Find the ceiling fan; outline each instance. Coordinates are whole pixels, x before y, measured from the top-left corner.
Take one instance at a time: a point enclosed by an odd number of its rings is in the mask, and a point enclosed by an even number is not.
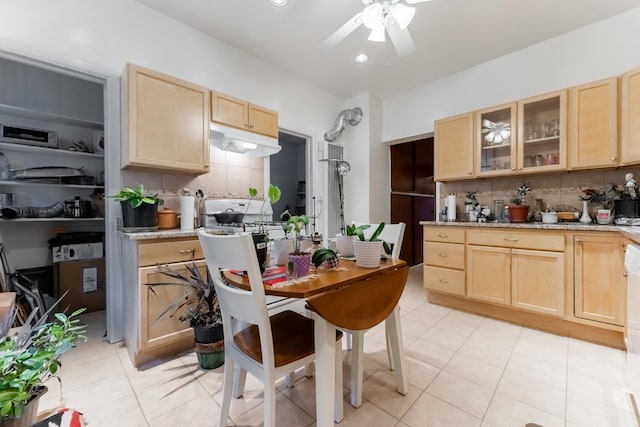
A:
[[[415,8],[404,4],[403,2],[410,5],[425,2],[430,0],[386,0],[361,0],[365,6],[363,10],[355,15],[324,41],[321,46],[327,48],[337,45],[362,24],[371,30],[368,41],[386,42],[385,32],[387,33],[399,56],[406,56],[416,49],[407,27],[415,14]]]

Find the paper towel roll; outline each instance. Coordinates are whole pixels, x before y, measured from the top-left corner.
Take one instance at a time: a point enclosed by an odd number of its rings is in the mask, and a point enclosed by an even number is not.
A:
[[[194,230],[195,206],[195,196],[180,196],[180,226],[181,230]]]
[[[447,220],[450,221],[455,221],[456,219],[456,196],[452,194],[446,197],[447,216]]]

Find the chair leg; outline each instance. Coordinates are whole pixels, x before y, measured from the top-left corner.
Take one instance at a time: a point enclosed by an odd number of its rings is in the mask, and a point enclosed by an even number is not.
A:
[[[348,332],[346,332],[344,333],[345,339],[345,344],[346,350],[352,350],[352,334]]]
[[[391,350],[391,343],[390,334],[389,330],[388,330],[385,325],[385,332],[386,340],[387,352],[390,370],[393,371],[395,370],[395,366]]]
[[[295,384],[295,371],[293,371],[291,372],[285,376],[285,386],[288,388],[293,388],[293,387]]]
[[[397,306],[385,321],[385,327],[389,334],[391,345],[391,350],[396,369],[396,377],[398,392],[404,395],[408,394],[408,383],[406,366],[404,354],[404,350],[401,327],[399,311]]]
[[[234,370],[233,389],[233,398],[239,398],[243,396],[245,386],[246,378],[246,370],[238,365]]]
[[[227,425],[229,414],[232,393],[232,389],[234,378],[234,360],[231,358],[225,358],[224,372],[223,383],[223,396],[220,411],[219,426],[223,427]]]
[[[264,411],[264,427],[276,427],[276,395],[275,382],[272,377],[272,381],[268,381],[269,385],[265,380],[264,389],[264,399],[263,403]]]
[[[351,362],[351,374],[350,378],[351,394],[350,398],[352,407],[358,408],[362,402],[363,372],[364,366],[363,357],[364,331],[355,331],[351,333],[352,339]]]
[[[334,422],[339,423],[343,420],[344,414],[343,381],[342,339],[341,339],[336,342],[335,379],[335,391],[334,414]]]
[[[304,373],[307,378],[310,378],[314,376],[315,366],[315,362],[311,362],[307,364],[304,369],[305,369]]]

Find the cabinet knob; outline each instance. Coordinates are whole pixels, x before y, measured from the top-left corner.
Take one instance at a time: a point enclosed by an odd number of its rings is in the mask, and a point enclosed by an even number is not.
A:
[[[611,159],[611,161],[616,161],[617,157],[616,156],[612,156]]]
[[[503,240],[510,242],[514,242],[518,241],[518,239],[514,237],[508,237]]]
[[[516,168],[513,168],[512,166],[511,171],[516,171]]]
[[[177,252],[182,255],[193,254],[195,253],[195,249],[184,249]]]
[[[467,171],[468,175],[472,175],[472,171],[468,171],[468,173]]]
[[[442,238],[446,238],[449,236],[446,234],[438,234],[438,237]]]
[[[251,124],[250,123],[249,128],[254,128],[254,126],[255,125]]]
[[[448,280],[441,278],[440,277],[439,282],[447,284],[445,283],[448,283]]]
[[[447,257],[449,256],[445,253],[439,253],[438,256],[443,257]]]
[[[575,242],[579,243],[583,241],[579,238],[577,238],[576,237]]]

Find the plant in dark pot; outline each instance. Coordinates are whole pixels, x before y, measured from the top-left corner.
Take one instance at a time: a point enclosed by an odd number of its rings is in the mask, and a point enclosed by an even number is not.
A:
[[[27,324],[18,328],[16,333],[0,338],[0,427],[29,427],[35,423],[39,398],[47,392],[46,381],[55,377],[60,381],[58,375],[61,365],[60,356],[75,346],[77,341],[87,341],[84,334],[86,326],[80,324],[76,317],[86,310],[84,308],[75,311],[69,316],[62,313],[55,313],[55,321],[47,322],[46,314],[32,327]]]
[[[106,196],[120,202],[122,208],[123,220],[123,228],[148,228],[157,226],[157,208],[162,202],[156,194],[151,194],[145,193],[143,185],[141,184],[134,188],[123,187],[118,194]]]
[[[204,369],[214,369],[224,364],[224,346],[222,320],[219,304],[213,281],[206,266],[199,267],[194,261],[186,266],[186,271],[177,271],[165,266],[158,266],[159,273],[172,279],[170,280],[151,283],[147,283],[152,294],[156,295],[156,288],[166,286],[182,286],[185,290],[161,312],[156,321],[166,316],[179,316],[179,320],[183,322],[188,321],[194,331],[195,339],[195,347],[200,366]]]
[[[265,222],[265,209],[267,201],[271,206],[281,198],[281,191],[279,187],[273,184],[270,184],[267,192],[267,196],[263,199],[260,211],[258,226],[258,231],[252,233],[252,235],[255,247],[261,272],[264,272],[266,267],[265,263],[267,258],[267,244],[269,240],[268,234],[265,230],[264,224]],[[249,188],[249,195],[251,199],[255,199],[258,194],[257,188]]]

